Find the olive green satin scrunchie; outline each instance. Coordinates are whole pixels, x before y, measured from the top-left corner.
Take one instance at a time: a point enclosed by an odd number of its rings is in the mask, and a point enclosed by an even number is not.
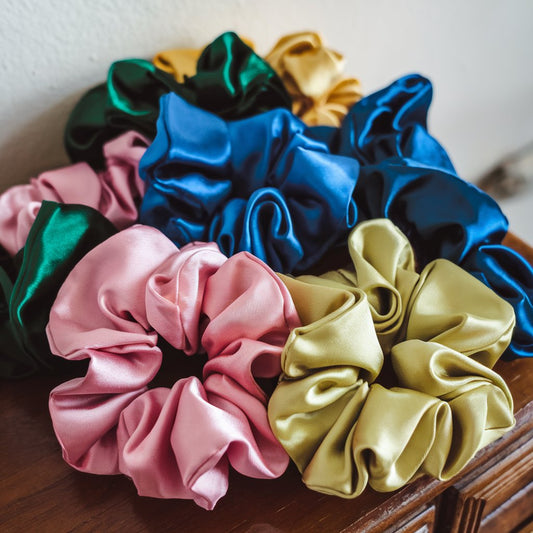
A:
[[[270,400],[268,412],[273,431],[302,473],[302,480],[313,490],[349,498],[359,495],[368,484],[377,491],[393,491],[424,473],[446,480],[460,471],[480,448],[499,437],[514,425],[512,397],[504,381],[491,368],[509,343],[514,325],[514,311],[505,301],[458,266],[441,259],[432,262],[419,274],[415,272],[413,252],[405,236],[388,220],[372,220],[358,225],[351,233],[348,244],[354,266],[317,276],[282,277],[292,295],[303,325],[292,332],[282,354],[282,377]]]
[[[102,147],[107,141],[132,128],[153,140],[156,132],[156,122],[159,112],[159,97],[169,92],[175,92],[191,103],[217,114],[226,119],[239,119],[279,107],[291,109],[291,99],[275,71],[234,33],[224,33],[205,48],[198,60],[196,74],[180,84],[168,73],[141,59],[132,59],[116,62],[111,65],[106,82],[92,89],[82,97],[72,112],[66,126],[64,139],[66,150],[73,161],[85,161],[97,169],[103,166]]]
[[[3,295],[0,317],[0,378],[19,378],[42,372],[58,371],[67,366],[72,370],[71,364],[67,365],[64,359],[51,355],[45,331],[50,309],[65,278],[79,260],[90,250],[116,232],[114,226],[99,212],[86,206],[56,203],[44,201],[31,229],[25,246],[21,252],[22,263],[13,284],[4,270],[0,271],[0,279]]]

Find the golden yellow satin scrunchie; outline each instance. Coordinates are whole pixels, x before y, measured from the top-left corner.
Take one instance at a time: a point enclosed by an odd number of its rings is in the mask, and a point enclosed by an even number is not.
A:
[[[351,106],[362,97],[359,80],[353,78],[341,77],[344,66],[344,59],[341,54],[325,47],[319,35],[313,32],[302,32],[287,35],[281,38],[265,58],[280,76],[293,100],[293,112],[309,125],[326,125],[338,127]]]
[[[415,272],[413,251],[406,237],[389,220],[372,220],[358,225],[351,233],[348,244],[354,266],[318,276],[282,277],[292,295],[303,325],[292,332],[282,354],[283,375],[270,400],[268,412],[272,429],[302,473],[303,481],[312,489],[349,498],[359,495],[368,483],[377,491],[392,491],[425,473],[444,481],[457,474],[479,449],[499,437],[514,426],[513,403],[509,390],[502,378],[491,369],[509,342],[514,324],[514,313],[510,305],[461,268],[443,259],[434,260],[419,274]]]
[[[180,83],[184,82],[185,77],[190,77],[196,75],[197,62],[204,48],[196,49],[183,49],[171,49],[159,52],[153,58],[152,62],[156,67],[169,73]],[[250,48],[254,49],[254,44],[251,40],[244,38],[240,39]]]

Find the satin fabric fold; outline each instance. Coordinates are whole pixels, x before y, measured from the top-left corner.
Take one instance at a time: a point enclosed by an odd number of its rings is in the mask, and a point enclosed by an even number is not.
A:
[[[177,95],[171,94],[162,97],[157,136],[140,163],[141,176],[146,180],[146,191],[140,210],[140,222],[158,228],[179,246],[194,240],[214,240],[226,255],[249,251],[269,264],[273,269],[284,272],[301,271],[313,265],[335,244],[343,240],[357,219],[357,209],[352,197],[360,168],[354,159],[329,154],[326,146],[304,135],[305,125],[287,110],[277,110],[238,121],[227,121],[189,104]]]
[[[323,125],[338,127],[352,105],[362,97],[359,80],[342,76],[345,61],[341,54],[325,47],[319,34],[312,32],[300,32],[283,36],[265,57],[283,81],[293,101],[292,111],[310,126]]]
[[[158,52],[152,60],[153,64],[158,68],[172,75],[177,82],[182,83],[188,78],[194,76],[197,71],[197,63],[204,49],[177,48],[175,49],[170,49]],[[243,43],[253,50],[255,47],[252,41],[243,37],[240,37]]]
[[[168,73],[179,83],[183,83],[186,78],[196,74],[196,65],[202,51],[202,49],[192,49],[183,48],[166,50],[157,53],[152,60],[155,67]]]
[[[456,172],[444,148],[427,131],[427,115],[432,98],[433,89],[430,81],[419,74],[410,74],[400,78],[386,87],[367,96],[352,106],[339,129],[331,133],[330,147],[332,152],[356,158],[362,165],[375,164],[392,157],[410,158],[425,166],[435,167],[450,173]]]
[[[509,247],[499,244],[485,244],[470,253],[462,264],[464,268],[511,304],[515,312],[516,318],[516,324],[510,346],[504,355],[504,359],[512,359],[518,357],[533,357],[533,267],[521,255]]]
[[[414,255],[406,237],[388,220],[373,220],[356,225],[348,241],[353,267],[329,272],[321,276],[281,277],[290,291],[303,325],[292,331],[282,354],[282,377],[270,400],[268,410],[272,429],[302,473],[302,479],[311,489],[348,498],[358,496],[368,484],[377,491],[393,491],[425,473],[445,481],[459,472],[480,448],[499,437],[514,426],[512,398],[505,382],[491,368],[509,343],[514,323],[514,315],[510,305],[461,268],[443,259],[432,261],[418,275],[414,268]]]
[[[270,430],[266,410],[267,397],[255,379],[276,377],[280,371],[280,354],[290,330],[300,324],[288,291],[280,280],[263,262],[245,252],[227,259],[214,244],[193,243],[179,250],[156,229],[135,225],[107,240],[79,262],[60,290],[51,312],[47,332],[52,352],[70,360],[90,360],[87,376],[57,386],[50,395],[50,414],[66,461],[78,470],[102,474],[124,473],[132,479],[141,495],[165,498],[189,498],[209,510],[227,490],[229,465],[244,475],[261,478],[277,477],[284,472],[289,460]],[[162,355],[155,343],[159,334],[171,345],[191,356],[202,349],[208,354],[201,381],[193,376],[180,379],[170,388],[147,388],[161,366]]]
[[[67,205],[44,201],[31,228],[25,248],[20,252],[22,263],[13,282],[7,281],[4,270],[0,274],[3,289],[2,322],[2,341],[0,351],[0,378],[21,378],[37,373],[56,373],[67,370],[74,370],[74,365],[66,365],[65,361],[51,354],[45,331],[50,310],[61,285],[77,262],[90,250],[115,233],[116,229],[103,215],[89,207],[78,205]]]
[[[138,168],[139,162],[149,142],[136,132],[130,131],[103,146],[103,153],[106,163],[106,170],[97,173],[86,163],[79,163],[43,173],[36,178],[31,179],[29,184],[13,186],[0,195],[0,243],[11,256],[15,255],[24,245],[31,227],[44,200],[68,204],[79,204],[94,208],[111,221],[119,230],[131,225],[136,221],[138,214],[137,210],[144,192],[144,182],[139,178]]]
[[[159,69],[148,61],[137,59],[118,61],[111,65],[106,82],[90,90],[82,97],[73,110],[66,125],[64,140],[66,150],[73,161],[85,161],[97,168],[102,167],[101,148],[104,143],[127,130],[133,129],[151,139],[156,135],[155,125],[159,110],[159,97],[173,91],[192,103],[207,109],[225,118],[237,119],[280,107],[290,108],[291,100],[282,83],[272,68],[234,33],[228,31],[217,38],[202,51],[196,66],[196,74],[179,83],[169,73]]]
[[[460,264],[468,254],[483,244],[500,243],[507,232],[508,221],[495,201],[476,187],[446,170],[424,167],[416,160],[403,158],[392,158],[375,165],[362,165],[360,175],[354,195],[359,208],[360,220],[387,217],[407,235],[415,250],[417,258],[422,266],[433,259],[441,257]]]

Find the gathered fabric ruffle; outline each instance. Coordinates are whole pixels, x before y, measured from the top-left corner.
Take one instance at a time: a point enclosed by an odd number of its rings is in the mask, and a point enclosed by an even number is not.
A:
[[[103,146],[103,153],[106,163],[106,169],[97,173],[88,164],[83,162],[42,173],[36,178],[32,178],[28,184],[13,186],[0,195],[0,244],[12,257],[24,247],[27,237],[39,211],[43,201],[85,205],[93,208],[110,220],[117,229],[121,230],[133,224],[138,219],[138,208],[146,186],[139,176],[139,162],[148,145],[148,140],[131,130]]]
[[[310,128],[310,135],[327,142],[332,152],[357,159],[363,165],[373,165],[391,157],[409,158],[415,160],[422,166],[434,167],[450,173],[455,173],[453,165],[445,150],[436,139],[429,134],[427,127],[427,116],[433,93],[431,82],[420,74],[410,74],[400,78],[384,88],[368,95],[353,105],[342,122],[339,128],[323,127]]]
[[[255,380],[276,377],[280,372],[280,355],[290,331],[300,323],[287,288],[263,262],[245,252],[227,259],[214,244],[193,243],[179,250],[156,229],[138,225],[123,231],[101,244],[81,260],[64,283],[51,310],[47,332],[52,352],[69,360],[90,360],[86,376],[57,386],[50,394],[50,411],[55,431],[67,462],[79,470],[100,474],[125,474],[133,480],[140,495],[164,498],[188,498],[210,510],[227,489],[229,464],[243,475],[260,478],[271,478],[282,475],[289,461],[286,454],[271,432],[266,413],[267,396]],[[202,380],[193,376],[180,379],[171,387],[148,388],[162,363],[162,354],[156,343],[158,335],[188,356],[204,350],[207,356]]]
[[[319,34],[312,32],[300,32],[283,36],[265,57],[283,81],[292,99],[292,112],[310,126],[324,125],[338,127],[350,108],[362,97],[360,82],[356,79],[343,76],[344,59],[341,54],[326,47]]]
[[[177,95],[169,94],[162,98],[157,136],[140,162],[141,175],[146,181],[146,191],[140,210],[140,222],[159,229],[179,246],[195,240],[214,241],[227,256],[242,251],[249,251],[266,262],[275,270],[285,272],[302,271],[316,263],[334,245],[344,240],[357,218],[357,208],[352,197],[360,167],[354,159],[330,154],[326,146],[305,135],[306,126],[287,110],[276,110],[239,121],[225,121],[215,115],[191,105]]]
[[[176,93],[190,102],[228,119],[238,119],[279,107],[290,108],[291,100],[281,81],[273,69],[233,32],[227,32],[220,36],[204,49],[198,59],[194,76],[186,77],[182,83],[175,80],[172,74],[158,68],[151,62],[140,59],[132,59],[114,62],[110,67],[106,82],[90,90],[82,97],[73,110],[66,125],[64,140],[66,150],[73,161],[85,161],[95,168],[101,168],[103,164],[101,152],[103,144],[127,130],[135,130],[151,139],[155,136],[160,97],[168,93]]]
[[[510,342],[515,316],[510,305],[461,268],[446,260],[438,259],[430,263],[418,274],[415,270],[415,257],[406,237],[389,220],[372,220],[358,225],[351,233],[348,244],[354,267],[329,272],[320,276],[282,277],[293,298],[303,326],[292,331],[282,354],[282,377],[269,402],[269,418],[273,431],[302,473],[303,481],[312,489],[349,498],[359,495],[367,485],[379,491],[393,491],[424,473],[442,480],[449,479],[462,469],[479,449],[501,436],[514,425],[513,404],[507,385],[492,367]]]

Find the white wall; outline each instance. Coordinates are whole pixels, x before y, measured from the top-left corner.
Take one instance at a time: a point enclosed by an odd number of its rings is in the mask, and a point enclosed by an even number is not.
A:
[[[308,0],[14,0],[0,0],[0,188],[27,180],[32,174],[67,163],[62,144],[62,132],[69,111],[85,89],[102,81],[111,61],[127,57],[150,57],[157,51],[171,47],[204,45],[223,31],[232,29],[253,39],[259,53],[267,52],[278,37],[285,33],[305,29],[318,29],[331,46],[347,56],[347,72],[360,78],[366,93],[378,88],[404,73],[417,71],[431,78],[435,86],[435,97],[430,119],[431,131],[449,151],[460,173],[471,180],[506,153],[533,138],[533,0],[342,0],[330,1]],[[523,214],[515,220],[510,217],[514,229],[533,242],[533,229]]]

